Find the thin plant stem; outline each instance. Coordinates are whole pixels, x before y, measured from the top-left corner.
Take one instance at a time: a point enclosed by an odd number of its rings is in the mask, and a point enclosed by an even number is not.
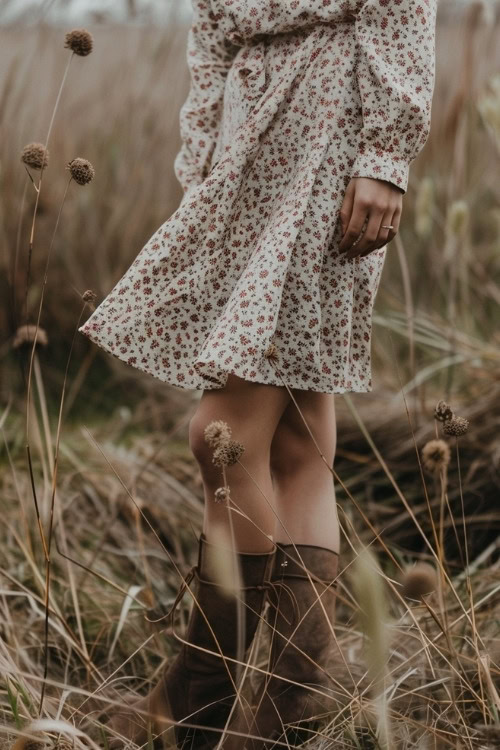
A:
[[[72,180],[71,176],[66,185],[63,197],[59,209],[47,256],[46,261],[41,295],[38,312],[35,334],[31,353],[28,377],[27,396],[27,415],[30,403],[32,371],[33,367],[33,362],[39,326],[43,304],[44,295],[48,277],[48,269],[52,250],[62,211],[69,186]],[[27,416],[26,422],[26,440],[29,445],[29,421]]]
[[[230,492],[228,493],[226,506],[232,551],[231,557],[232,569],[232,580],[235,591],[235,599],[237,602],[236,622],[237,638],[237,657],[238,661],[243,661],[244,653],[244,640],[245,618],[243,608],[241,602],[236,595],[236,591],[240,588],[241,578],[240,571],[237,560],[236,540],[232,515],[230,506],[231,502]],[[228,490],[229,488],[227,479],[226,466],[222,464],[222,470],[224,487]],[[241,666],[239,663],[236,669],[235,682],[238,687],[241,674]]]
[[[42,161],[38,186],[35,186],[36,194],[36,199],[33,213],[29,244],[27,272],[26,297],[26,323],[28,323],[28,314],[29,314],[27,302],[30,279],[31,263],[35,232],[35,226],[38,209],[39,199],[40,198],[44,165]],[[45,148],[47,149],[55,117],[69,69],[74,53],[73,51],[69,57],[58,92],[52,114],[45,142]]]
[[[48,629],[49,623],[48,614],[50,583],[50,571],[51,567],[50,552],[53,524],[55,492],[57,469],[55,464],[52,481],[52,494],[49,520],[48,541],[46,540],[39,511],[31,461],[29,421],[32,374],[38,333],[45,290],[48,277],[48,270],[54,241],[71,179],[71,176],[66,185],[64,193],[59,209],[46,260],[42,289],[35,332],[31,352],[28,376],[26,419],[26,446],[28,453],[28,461],[32,478],[32,487],[37,517],[46,563],[46,592],[45,596],[46,602],[46,613],[44,629],[44,678],[42,685],[38,713],[40,717],[43,706],[48,668]],[[57,449],[56,451],[56,462],[57,460]]]
[[[478,640],[478,633],[476,625],[474,603],[472,585],[469,566],[470,567],[468,544],[467,528],[465,516],[465,507],[463,493],[463,486],[461,474],[461,469],[458,438],[456,435],[455,440],[455,445],[457,466],[459,489],[461,511],[464,539],[465,561],[465,573],[466,587],[470,605],[471,615],[471,626],[474,645],[478,660],[480,661],[479,645]],[[481,691],[484,692],[483,679],[483,670],[479,667],[478,673]],[[483,709],[484,719],[486,722],[485,709]]]

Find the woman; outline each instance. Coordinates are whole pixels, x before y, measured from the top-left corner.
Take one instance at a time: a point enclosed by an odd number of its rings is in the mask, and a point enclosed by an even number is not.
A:
[[[175,722],[177,745],[201,748],[244,746],[236,730],[264,739],[252,741],[252,747],[271,747],[276,739],[301,740],[288,730],[294,722],[310,720],[327,702],[333,682],[326,669],[331,651],[339,545],[339,530],[331,475],[313,441],[332,466],[336,442],[334,393],[371,391],[371,315],[388,244],[398,231],[410,163],[423,147],[429,132],[433,88],[436,0],[193,0],[194,16],[187,44],[192,87],[180,115],[182,146],[174,171],[186,192],[180,206],[147,243],[130,268],[80,330],[108,352],[169,384],[203,391],[189,430],[190,444],[201,470],[205,494],[205,517],[193,590],[195,597],[186,642],[158,685],[128,713],[115,716],[109,727],[140,744],[146,740],[144,712],[150,711],[156,733]],[[252,642],[268,594],[272,641],[268,672],[255,707],[235,699],[240,675],[236,665]],[[235,599],[228,596],[216,578],[221,529],[232,532],[230,547],[237,558],[241,589]],[[213,461],[216,444],[232,439],[233,454],[224,467],[231,500],[221,490],[221,469]],[[238,642],[238,601],[245,614],[244,640]]]

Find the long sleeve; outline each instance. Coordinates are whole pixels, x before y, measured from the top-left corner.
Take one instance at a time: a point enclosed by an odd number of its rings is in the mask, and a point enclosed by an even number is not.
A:
[[[209,172],[211,160],[219,132],[225,83],[227,75],[235,54],[238,48],[225,38],[220,25],[218,15],[212,12],[210,0],[192,0],[193,10],[192,23],[188,33],[187,48],[187,60],[191,81],[188,96],[180,111],[180,131],[182,146],[174,161],[174,172],[185,192],[202,182]]]
[[[351,177],[368,177],[386,180],[399,187],[404,194],[407,190],[409,166],[424,146],[430,130],[432,100],[435,75],[435,33],[437,0],[367,0],[357,14],[355,28],[359,57],[357,76],[362,105],[363,125]]]

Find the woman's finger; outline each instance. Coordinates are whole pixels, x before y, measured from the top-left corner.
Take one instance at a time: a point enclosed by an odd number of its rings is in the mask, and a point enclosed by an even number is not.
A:
[[[355,186],[355,181],[350,181],[345,194],[339,214],[343,236],[344,235],[351,219],[352,211],[354,202]]]
[[[363,229],[364,224],[368,214],[368,208],[366,204],[359,199],[359,193],[356,180],[353,180],[349,185],[346,194],[348,197],[347,210],[351,212],[349,217],[346,211],[348,217],[348,221],[345,233],[339,245],[339,251],[344,252],[349,249],[359,236]]]
[[[359,240],[346,254],[346,258],[351,259],[362,254],[366,251],[370,252],[373,249],[379,235],[381,225],[383,221],[384,211],[380,209],[376,209],[372,207],[370,211],[367,225],[363,234]]]
[[[384,232],[387,231],[387,238],[378,243],[377,244],[375,249],[382,247],[392,241],[398,232],[399,230],[400,220],[402,212],[401,208],[397,208],[392,215],[391,219],[387,222],[384,216],[383,225],[392,225],[394,229],[387,230],[383,230]]]
[[[371,247],[366,249],[360,253],[362,258],[375,250],[379,249],[387,244],[396,234],[396,226],[394,217],[396,213],[391,209],[383,215],[377,240]],[[394,226],[394,229],[388,229],[389,226]]]
[[[366,209],[359,207],[357,207],[355,202],[352,215],[344,237],[339,246],[339,251],[345,253],[358,242],[362,233],[368,217]]]

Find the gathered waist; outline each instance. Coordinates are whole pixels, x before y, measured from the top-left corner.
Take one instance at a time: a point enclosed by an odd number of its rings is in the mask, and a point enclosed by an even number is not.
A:
[[[228,38],[237,46],[244,46],[256,44],[261,42],[268,43],[274,39],[285,38],[291,36],[306,36],[318,29],[325,28],[340,28],[346,26],[351,26],[355,23],[356,17],[342,19],[341,21],[317,21],[298,26],[294,26],[281,30],[276,30],[272,32],[254,34],[250,37],[242,37],[237,31],[230,34]]]
[[[278,35],[308,32],[319,26],[334,26],[353,25],[356,21],[357,15],[367,0],[332,0],[327,4],[322,0],[297,0],[292,4],[287,0],[253,0],[249,2],[242,0],[210,0],[214,19],[227,39],[237,46],[245,46]]]

